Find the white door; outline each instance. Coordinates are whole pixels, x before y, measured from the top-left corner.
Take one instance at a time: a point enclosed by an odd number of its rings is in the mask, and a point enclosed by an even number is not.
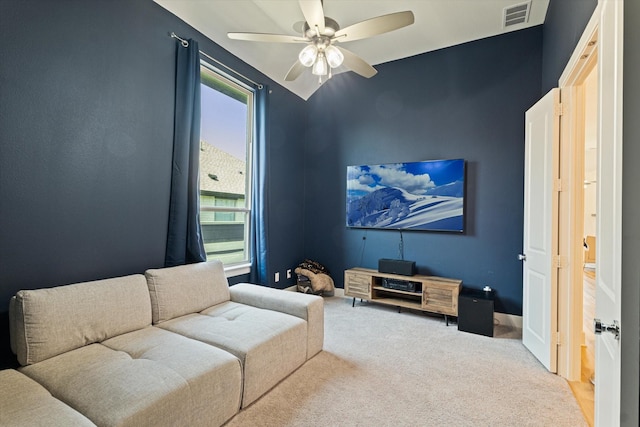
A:
[[[601,10],[598,41],[599,105],[598,117],[599,133],[598,141],[597,224],[596,263],[596,317],[608,325],[621,319],[621,247],[622,233],[621,229],[622,181],[622,62],[623,0],[600,0]],[[617,340],[613,333],[605,332],[596,336],[595,377],[595,426],[616,426],[620,424],[620,340],[625,338],[623,332]]]
[[[558,235],[557,230],[558,194],[554,187],[559,171],[559,116],[556,111],[559,100],[559,88],[551,91],[526,112],[524,190],[524,213],[523,258],[523,328],[522,335],[523,343],[549,371],[556,372],[557,358],[557,270],[552,266],[557,252]]]

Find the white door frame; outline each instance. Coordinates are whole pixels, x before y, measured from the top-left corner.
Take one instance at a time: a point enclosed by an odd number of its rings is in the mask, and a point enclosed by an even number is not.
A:
[[[563,178],[574,180],[566,184],[570,190],[564,201],[559,239],[564,239],[565,245],[560,244],[560,256],[564,254],[571,263],[560,275],[559,290],[559,330],[565,344],[559,348],[559,374],[571,380],[579,378],[579,349],[581,325],[582,305],[572,298],[582,287],[582,249],[575,241],[582,238],[582,191],[575,190],[582,182],[575,182],[578,176],[576,160],[578,147],[582,148],[582,140],[578,146],[578,112],[573,107],[581,93],[577,89],[591,58],[597,54],[598,68],[598,193],[596,263],[596,316],[608,323],[620,320],[621,313],[622,167],[622,77],[623,0],[600,0],[559,82],[562,98],[568,107],[561,124],[562,154],[561,169]],[[620,369],[621,349],[620,342],[611,334],[606,333],[596,338],[596,359],[595,426],[615,426],[620,424]]]
[[[558,349],[558,374],[570,381],[579,381],[581,373],[581,357],[583,310],[582,300],[573,296],[582,295],[583,275],[583,259],[584,253],[582,243],[584,223],[583,183],[581,179],[584,160],[584,126],[582,117],[584,113],[580,108],[583,104],[580,87],[589,71],[597,60],[597,43],[600,9],[599,4],[586,27],[580,40],[559,80],[563,109],[561,121],[561,156],[560,173],[563,190],[560,194],[559,255],[568,262],[560,270],[558,281],[558,330],[561,337]]]

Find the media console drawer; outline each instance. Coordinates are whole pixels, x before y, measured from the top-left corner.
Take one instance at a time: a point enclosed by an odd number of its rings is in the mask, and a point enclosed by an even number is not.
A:
[[[456,280],[437,277],[430,277],[423,285],[423,299],[422,303],[424,310],[447,315],[458,316],[458,297],[461,287],[461,280]]]
[[[458,316],[458,297],[462,284],[461,280],[432,276],[426,276],[420,275],[406,276],[387,273],[381,273],[373,269],[357,268],[345,270],[345,279],[344,284],[345,296],[353,297],[353,306],[356,298],[365,299],[377,303],[436,313],[443,314],[448,326],[448,316]],[[413,282],[415,288],[420,285],[418,291],[414,292],[390,287],[384,285],[390,283],[396,283],[404,281]]]
[[[345,281],[344,283],[345,295],[359,298],[368,299],[371,297],[371,291],[372,279],[371,275],[357,271],[357,269],[345,270]]]

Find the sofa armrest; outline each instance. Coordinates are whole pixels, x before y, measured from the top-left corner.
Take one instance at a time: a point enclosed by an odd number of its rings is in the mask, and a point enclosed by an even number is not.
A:
[[[322,350],[324,337],[324,300],[319,296],[292,292],[245,283],[241,283],[229,287],[231,301],[256,307],[280,312],[301,318],[307,322],[307,336],[308,340],[307,351],[307,360]]]

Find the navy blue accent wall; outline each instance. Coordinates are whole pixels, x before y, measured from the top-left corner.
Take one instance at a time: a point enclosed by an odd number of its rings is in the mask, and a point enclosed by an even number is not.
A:
[[[302,180],[291,179],[303,155],[301,136],[306,121],[305,102],[271,81],[200,34],[152,1],[98,1],[72,0],[61,2],[8,0],[0,2],[0,227],[0,365],[9,364],[7,313],[9,298],[17,291],[143,272],[146,268],[163,267],[165,251],[172,151],[175,60],[176,41],[167,35],[172,31],[186,38],[197,38],[201,49],[253,79],[268,84],[271,89],[268,155],[272,160],[267,181],[272,200],[270,208],[281,212],[270,226],[272,237],[269,265],[296,265],[302,253]]]
[[[271,287],[284,288],[295,284],[295,273],[290,279],[286,279],[286,269],[293,270],[302,259],[304,251],[304,188],[304,137],[307,126],[307,104],[297,96],[279,87],[282,93],[277,102],[270,102],[271,125],[269,131],[269,178],[267,182],[267,205],[269,224],[267,232],[269,267],[268,276]],[[280,283],[273,282],[275,271],[280,273]]]
[[[309,129],[306,134],[305,255],[328,266],[338,286],[343,286],[343,269],[357,266],[377,268],[378,258],[399,258],[400,233],[396,231],[350,229],[345,227],[345,201],[346,167],[352,165],[454,158],[465,158],[466,164],[465,233],[403,232],[404,258],[416,262],[420,273],[456,278],[473,287],[491,286],[497,293],[496,311],[520,315],[522,311],[522,267],[517,258],[522,249],[524,138],[524,112],[539,99],[542,55],[542,27],[536,27],[425,54],[378,66],[378,74],[370,80],[350,74],[336,76],[309,99]]]
[[[572,54],[597,4],[597,0],[552,0],[548,8],[543,29],[543,49],[542,94],[546,94],[551,89],[558,86],[558,81]]]
[[[256,80],[270,84],[268,142],[269,276],[295,266],[303,255],[326,263],[340,287],[343,269],[358,265],[375,268],[379,257],[399,257],[397,232],[350,230],[344,226],[344,193],[346,165],[459,157],[467,159],[467,231],[463,234],[404,232],[405,258],[417,260],[422,273],[459,277],[472,286],[490,285],[498,291],[498,311],[521,314],[521,267],[515,258],[522,245],[523,112],[556,83],[596,4],[596,0],[551,0],[545,26],[463,45],[379,66],[379,75],[369,81],[349,74],[337,76],[306,103],[232,56],[150,0],[131,1],[43,0],[2,0],[0,8],[0,180],[0,368],[15,363],[8,349],[7,301],[18,289],[29,289],[140,272],[163,264],[166,237],[172,136],[175,41],[166,36],[170,31],[199,40],[200,48]],[[634,185],[625,185],[623,213],[623,319],[626,336],[638,337],[638,215],[639,197]],[[624,340],[622,425],[638,425],[638,344],[633,340]],[[625,75],[634,75],[638,67],[640,16],[638,2],[625,3]],[[630,78],[625,81],[624,141],[638,141],[638,85]],[[638,182],[638,152],[631,143],[625,145],[625,182]],[[285,287],[294,282],[284,279],[272,286]]]

